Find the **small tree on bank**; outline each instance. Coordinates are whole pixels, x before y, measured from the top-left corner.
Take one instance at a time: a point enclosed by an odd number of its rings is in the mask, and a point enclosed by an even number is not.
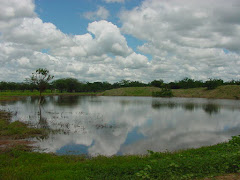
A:
[[[161,91],[153,92],[152,91],[152,96],[155,97],[173,97],[173,95],[172,91],[168,86],[164,86]]]
[[[30,77],[30,82],[36,85],[38,90],[39,90],[40,94],[40,98],[41,100],[42,93],[46,90],[48,86],[48,82],[54,78],[55,77],[49,74],[49,70],[41,68],[40,68],[38,69],[33,73],[32,74],[31,79]]]

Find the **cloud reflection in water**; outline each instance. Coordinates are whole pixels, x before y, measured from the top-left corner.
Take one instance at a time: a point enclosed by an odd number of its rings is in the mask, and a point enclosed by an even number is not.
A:
[[[240,134],[240,101],[232,100],[213,100],[203,99],[167,98],[135,97],[83,97],[77,96],[61,97],[56,96],[52,97],[46,97],[44,104],[39,109],[37,98],[31,97],[12,103],[5,103],[0,106],[1,109],[10,110],[17,113],[13,120],[21,120],[35,127],[40,127],[58,130],[57,133],[51,133],[48,138],[37,141],[37,145],[46,152],[56,152],[62,154],[79,154],[86,153],[92,156],[100,154],[110,156],[116,154],[142,154],[147,153],[147,150],[161,151],[170,150],[170,151],[187,148],[197,147],[214,144],[228,140],[231,136]]]

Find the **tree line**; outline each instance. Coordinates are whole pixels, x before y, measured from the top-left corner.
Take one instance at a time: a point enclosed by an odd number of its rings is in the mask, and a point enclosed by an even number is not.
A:
[[[225,82],[221,79],[210,79],[206,81],[196,80],[188,78],[185,78],[179,81],[175,81],[173,82],[167,83],[162,80],[155,80],[148,83],[139,82],[139,81],[122,80],[118,82],[113,83],[105,82],[81,82],[74,78],[61,78],[47,83],[46,86],[47,89],[53,90],[57,89],[61,92],[99,92],[111,89],[126,87],[143,87],[152,86],[161,88],[178,89],[183,89],[194,88],[205,87],[210,90],[222,85],[240,85],[240,80],[233,80]],[[38,86],[31,81],[19,82],[10,82],[2,81],[0,84],[0,91],[13,90],[20,90],[22,91],[29,90],[31,91],[38,90]]]

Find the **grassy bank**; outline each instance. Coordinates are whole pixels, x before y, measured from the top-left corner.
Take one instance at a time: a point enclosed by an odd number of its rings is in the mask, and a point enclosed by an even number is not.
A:
[[[173,90],[173,92],[174,96],[179,97],[192,97],[203,98],[207,98],[226,99],[240,99],[240,86],[236,85],[227,85],[223,86],[220,86],[215,89],[211,90],[207,90],[206,88],[202,88],[184,89],[179,89]]]
[[[174,89],[172,90],[174,98],[175,97],[185,97],[206,98],[227,99],[240,99],[240,86],[236,85],[227,85],[223,86],[220,86],[215,89],[211,90],[207,90],[206,88],[202,88],[180,89]],[[70,95],[92,95],[113,96],[152,96],[152,93],[161,91],[161,89],[156,87],[128,87],[124,88],[121,88],[108,90],[101,93],[88,92],[72,93],[65,92],[61,93],[59,91],[53,92],[49,90],[43,93],[44,96],[55,95],[61,95],[65,96]],[[39,96],[39,92],[37,91],[32,91],[34,92],[28,91],[7,91],[5,92],[0,92],[0,101],[9,100],[16,100],[19,98],[26,96]]]
[[[237,145],[233,140],[228,143],[219,144],[214,146],[188,150],[172,153],[157,153],[152,152],[148,155],[144,156],[123,156],[105,157],[101,156],[90,159],[88,159],[82,156],[59,156],[52,154],[40,153],[25,151],[22,148],[16,147],[6,152],[0,154],[0,179],[192,179],[217,176],[228,173],[237,173],[240,169],[240,162],[239,141]],[[240,178],[239,174],[235,174],[231,176]]]
[[[115,89],[104,91],[104,92],[99,94],[99,95],[108,96],[152,96],[152,92],[160,91],[162,89],[155,87],[127,87],[125,88],[121,88]]]
[[[206,88],[202,88],[182,89],[176,89],[172,90],[174,98],[175,97],[188,97],[203,98],[207,98],[228,99],[240,99],[240,86],[236,85],[227,85],[223,86],[220,86],[213,90],[207,90]],[[108,90],[100,94],[100,95],[107,96],[152,96],[152,92],[162,91],[161,90],[160,88],[152,87],[130,87],[126,88],[123,88]]]
[[[29,96],[39,96],[39,91],[35,91],[37,90],[33,91],[6,91],[0,92],[0,101],[15,100],[16,100],[22,97]],[[75,95],[83,95],[81,96],[88,95],[96,95],[96,93],[92,92],[79,92],[73,93],[65,92],[61,93],[58,91],[52,91],[48,90],[41,94],[44,96],[60,95],[64,96]]]

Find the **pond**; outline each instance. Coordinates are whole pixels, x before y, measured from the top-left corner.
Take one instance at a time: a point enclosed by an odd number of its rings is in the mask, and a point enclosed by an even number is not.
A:
[[[0,109],[13,112],[13,116],[12,121],[20,120],[34,127],[56,130],[47,137],[42,139],[34,139],[38,151],[47,152],[53,152],[59,154],[84,154],[92,156],[101,155],[111,156],[114,155],[139,154],[146,154],[147,150],[160,151],[172,151],[189,148],[195,148],[227,141],[232,136],[240,134],[240,101],[234,100],[220,100],[193,98],[163,98],[141,97],[113,97],[91,96],[50,96],[45,98],[44,103],[39,107],[37,97],[28,97],[17,101],[7,102],[1,102]]]

